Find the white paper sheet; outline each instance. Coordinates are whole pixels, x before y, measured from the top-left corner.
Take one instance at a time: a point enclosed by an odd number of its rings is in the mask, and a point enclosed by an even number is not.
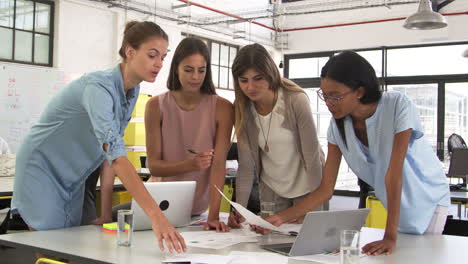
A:
[[[233,229],[229,232],[223,233],[218,233],[215,231],[205,231],[183,232],[179,233],[183,236],[187,246],[190,247],[206,248],[213,249],[220,249],[234,245],[240,243],[249,243],[258,241],[257,237],[262,235],[256,234],[256,233],[245,228],[240,229]]]
[[[162,261],[162,263],[175,263],[179,262],[180,263],[186,262],[192,264],[226,264],[230,263],[230,261],[231,257],[227,256],[218,255],[206,254],[187,254],[182,254],[166,255],[165,260]]]
[[[236,209],[238,213],[239,213],[245,218],[247,223],[258,226],[275,231],[281,232],[281,229],[264,220],[264,219],[259,216],[256,215],[241,205],[235,202],[233,202],[229,199],[215,186],[215,187],[222,196]]]

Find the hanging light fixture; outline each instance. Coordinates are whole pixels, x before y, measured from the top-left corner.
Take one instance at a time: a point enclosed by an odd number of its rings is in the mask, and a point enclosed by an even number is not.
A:
[[[442,28],[447,26],[447,22],[444,16],[439,13],[432,10],[431,4],[430,0],[421,0],[419,6],[418,11],[414,14],[410,16],[405,20],[404,27],[408,29],[422,29],[420,30],[437,29]]]
[[[464,51],[462,55],[463,57],[468,58],[468,49]]]

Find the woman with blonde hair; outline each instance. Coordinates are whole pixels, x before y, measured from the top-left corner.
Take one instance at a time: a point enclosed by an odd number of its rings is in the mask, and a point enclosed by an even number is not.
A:
[[[236,99],[234,104],[235,110],[235,130],[238,142],[239,162],[239,167],[236,180],[236,201],[246,207],[254,183],[258,181],[260,205],[273,204],[272,211],[277,212],[285,210],[300,201],[320,184],[322,171],[323,155],[318,139],[308,99],[303,90],[292,81],[282,78],[274,62],[265,48],[258,44],[252,44],[244,47],[239,51],[233,63],[232,69]],[[229,224],[234,227],[238,227],[243,218],[239,214],[231,213],[229,220]]]

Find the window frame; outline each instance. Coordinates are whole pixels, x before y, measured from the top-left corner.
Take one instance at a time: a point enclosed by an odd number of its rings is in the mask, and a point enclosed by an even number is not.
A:
[[[7,62],[23,64],[53,67],[53,59],[54,29],[55,7],[55,2],[48,0],[30,0],[33,4],[33,14],[32,12],[33,19],[32,26],[32,30],[27,30],[21,29],[16,27],[17,7],[17,0],[12,0],[14,1],[13,20],[13,27],[0,26],[0,28],[3,28],[12,30],[13,37],[12,40],[12,59],[0,58],[0,62]],[[15,54],[16,32],[18,31],[32,33],[31,58],[31,62],[19,60],[15,59]],[[36,3],[44,4],[50,6],[49,29],[49,34],[42,32],[36,31]],[[49,44],[48,63],[35,63],[35,49],[36,35],[41,35],[49,37]]]
[[[239,50],[239,46],[231,43],[222,42],[203,37],[196,35],[183,32],[182,35],[184,37],[194,37],[198,38],[202,40],[207,44],[211,59],[213,56],[212,44],[215,43],[219,45],[218,55],[218,61],[217,65],[211,62],[212,76],[213,74],[213,69],[215,66],[218,70],[217,83],[214,82],[214,77],[213,80],[216,89],[220,89],[225,90],[234,91],[234,87],[229,87],[230,80],[232,79],[231,68],[232,70],[232,65],[229,65],[231,61],[231,51],[230,53],[231,48],[235,49],[237,54]],[[220,64],[221,56],[221,45],[228,46],[228,52],[227,56],[228,62],[228,67],[224,66]],[[221,76],[220,68],[227,68],[227,79],[228,87],[219,87]]]

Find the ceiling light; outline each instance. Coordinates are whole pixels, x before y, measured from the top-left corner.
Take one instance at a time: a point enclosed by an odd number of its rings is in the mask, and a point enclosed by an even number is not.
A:
[[[437,12],[434,12],[432,9],[430,0],[421,0],[419,6],[418,11],[414,14],[410,16],[405,20],[404,27],[408,29],[422,29],[420,30],[437,29],[442,28],[447,26],[447,22],[444,16]]]
[[[463,57],[468,58],[468,49],[463,52]]]

